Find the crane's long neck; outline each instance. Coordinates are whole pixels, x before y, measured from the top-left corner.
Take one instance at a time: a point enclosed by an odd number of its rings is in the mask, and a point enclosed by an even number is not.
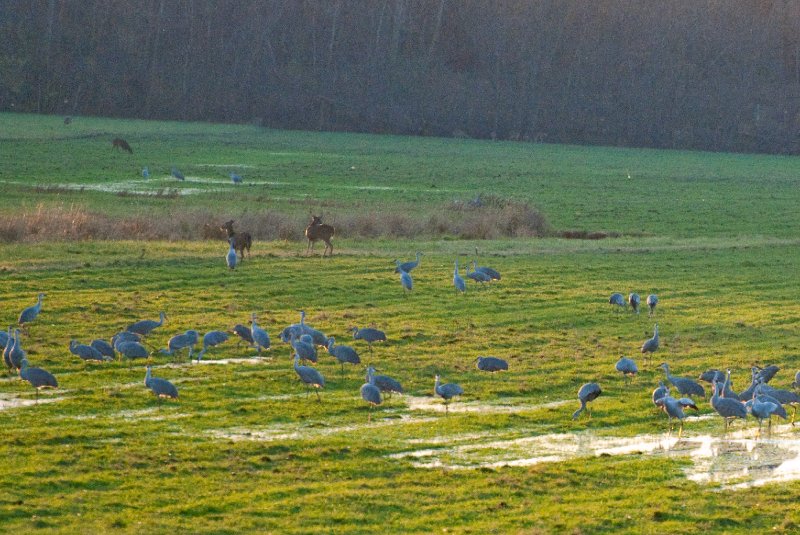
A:
[[[585,411],[586,405],[586,400],[581,399],[580,401],[581,405],[580,408],[573,413],[572,418],[573,420],[577,418],[584,409]]]
[[[151,369],[149,365],[146,369],[145,383],[146,387],[149,383],[151,378]]]
[[[160,321],[158,322],[158,326],[162,326],[164,322],[165,318],[165,314],[162,310],[162,312],[160,312]]]

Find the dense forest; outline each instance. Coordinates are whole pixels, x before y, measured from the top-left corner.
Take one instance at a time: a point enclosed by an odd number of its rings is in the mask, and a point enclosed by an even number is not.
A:
[[[0,110],[81,115],[255,123],[270,127],[637,146],[787,153],[800,153],[800,1],[784,0],[349,0],[7,0],[0,2]]]

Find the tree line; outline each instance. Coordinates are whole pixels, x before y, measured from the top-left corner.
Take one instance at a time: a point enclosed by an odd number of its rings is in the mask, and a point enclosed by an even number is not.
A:
[[[800,2],[789,0],[536,0],[68,0],[10,0],[0,3],[0,110],[81,115],[255,123],[271,127],[615,145],[797,154],[800,147]]]

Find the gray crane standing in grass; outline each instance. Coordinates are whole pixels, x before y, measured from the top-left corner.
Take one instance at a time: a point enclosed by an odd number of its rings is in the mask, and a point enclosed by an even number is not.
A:
[[[501,276],[499,272],[492,268],[487,266],[478,266],[474,268],[477,271],[482,272],[489,276],[490,280],[501,280]],[[478,249],[479,248],[475,247],[475,254],[478,258]],[[473,265],[476,265],[478,263],[473,259]]]
[[[780,404],[784,405],[788,404],[792,405],[793,413],[791,420],[792,425],[794,425],[797,407],[800,403],[800,396],[796,393],[792,391],[783,389],[776,389],[762,382],[757,382],[761,387],[757,387],[761,393],[768,395],[777,400]]]
[[[656,306],[658,302],[658,297],[654,294],[649,294],[646,299],[646,303],[649,309],[649,317],[652,317],[655,313]]]
[[[411,275],[407,271],[400,269],[400,261],[396,259],[397,269],[400,274],[400,281],[402,286],[404,290],[404,295],[406,295],[413,290],[413,281]]]
[[[383,342],[387,340],[386,334],[382,331],[378,329],[368,327],[359,329],[358,327],[352,327],[353,338],[357,340],[362,340],[368,343],[368,347],[371,354],[373,353],[372,344],[378,342]]]
[[[29,367],[28,359],[22,358],[19,374],[20,378],[30,383],[36,390],[36,401],[38,404],[39,391],[44,388],[58,388],[58,384],[56,378],[49,372],[43,369],[36,367]]]
[[[705,398],[705,390],[699,383],[689,378],[678,377],[671,375],[669,365],[665,362],[659,365],[665,372],[667,380],[676,387],[676,388],[682,395],[689,396],[699,396]]]
[[[484,272],[476,269],[476,263],[473,259],[472,263],[473,265],[473,271],[469,272],[469,263],[467,266],[467,277],[476,282],[483,284],[492,280],[490,276]]]
[[[403,394],[403,389],[400,383],[395,379],[386,375],[380,375],[374,374],[377,370],[370,365],[367,369],[368,373],[372,374],[373,383],[378,387],[381,392],[389,395],[390,398],[393,393]]]
[[[143,166],[141,173],[142,177],[147,179],[148,178],[150,177],[150,172],[148,167],[146,165],[144,168]]]
[[[484,357],[479,355],[476,360],[476,366],[478,370],[494,373],[500,371],[506,371],[509,369],[508,362],[503,359],[491,356]]]
[[[659,386],[654,389],[652,393],[652,400],[656,407],[661,407],[660,400],[665,396],[669,395],[670,389],[665,385],[663,381],[659,381]]]
[[[252,347],[255,347],[255,343],[252,336],[251,328],[241,324],[238,324],[233,327],[232,332],[239,337],[239,341],[237,341],[237,348],[239,345],[243,341]]]
[[[4,350],[8,345],[9,343],[13,342],[12,328],[10,325],[8,332],[0,331],[0,345]]]
[[[380,390],[374,383],[374,379],[368,367],[367,374],[367,382],[360,387],[361,398],[369,404],[369,409],[368,422],[371,422],[371,413],[373,407],[381,404],[382,400]]]
[[[104,355],[95,348],[89,345],[81,344],[76,340],[70,340],[69,348],[70,352],[75,355],[86,361],[100,361],[100,362],[112,360],[112,358]]]
[[[617,306],[624,308],[628,305],[624,297],[621,293],[616,292],[612,293],[609,299],[609,304]]]
[[[710,405],[719,415],[723,417],[725,430],[729,427],[729,421],[738,418],[746,419],[747,413],[745,405],[739,401],[727,398],[721,397],[720,392],[722,385],[715,380],[712,382],[713,394],[710,400]]]
[[[233,184],[238,184],[242,183],[242,177],[238,174],[234,172],[231,172],[229,176]]]
[[[640,296],[635,292],[629,294],[628,298],[628,302],[632,309],[636,314],[639,314],[640,300],[641,302]]]
[[[655,324],[653,337],[649,339],[644,342],[641,348],[641,352],[644,356],[645,360],[648,361],[651,359],[651,355],[658,350],[659,346],[659,341],[658,324]]]
[[[296,353],[294,356],[294,370],[306,386],[306,391],[308,396],[309,387],[314,387],[317,395],[318,401],[321,401],[319,390],[325,387],[325,380],[321,373],[316,369],[310,366],[303,366],[299,365],[299,357]]]
[[[800,371],[797,371],[795,375],[794,381],[792,382],[791,386],[796,389],[800,388]]]
[[[120,339],[115,346],[115,348],[120,355],[120,357],[124,357],[128,359],[134,359],[147,358],[150,356],[148,350],[141,344],[135,341]]]
[[[146,387],[150,389],[152,393],[156,396],[159,401],[162,398],[178,399],[178,391],[174,384],[167,380],[162,378],[151,376],[151,367],[149,364],[146,368],[146,373],[144,383]]]
[[[18,319],[18,323],[23,329],[29,323],[35,320],[39,314],[41,310],[43,299],[46,295],[45,293],[38,293],[37,303],[31,306],[24,309],[20,314]]]
[[[203,346],[201,350],[197,355],[197,363],[201,360],[209,348],[217,346],[225,342],[229,339],[228,333],[217,330],[213,330],[208,332],[203,336],[202,343]]]
[[[768,420],[768,429],[771,429],[772,415],[777,414],[781,405],[776,401],[765,399],[758,395],[754,395],[754,397],[745,404],[746,409],[750,412],[750,414],[758,420],[759,424],[759,435],[761,432],[764,418]]]
[[[344,372],[344,363],[360,364],[361,360],[354,348],[346,345],[335,345],[335,337],[331,336],[328,340],[327,350],[329,354],[335,357],[341,364],[342,375]]]
[[[453,282],[455,289],[463,294],[466,290],[466,285],[464,279],[459,275],[458,270],[458,259],[455,260],[455,265],[453,277]]]
[[[627,383],[634,377],[638,374],[638,368],[636,364],[633,359],[624,356],[620,356],[620,357],[616,364],[615,363],[615,368],[618,372],[622,373],[623,377]]]
[[[440,384],[440,375],[435,375],[435,386],[434,390],[436,395],[440,396],[444,401],[446,411],[446,415],[449,410],[449,404],[453,397],[462,395],[464,392],[463,388],[459,385],[455,383]]]
[[[169,339],[167,349],[162,349],[159,353],[166,355],[173,355],[177,352],[183,349],[188,349],[188,358],[191,362],[193,355],[194,347],[199,340],[199,332],[193,329],[174,336]]]
[[[660,405],[662,409],[668,416],[669,428],[669,432],[671,433],[674,425],[672,420],[675,418],[679,420],[680,424],[678,436],[679,439],[682,435],[684,420],[686,416],[684,412],[681,403],[677,400],[668,394],[660,399]]]
[[[175,167],[171,167],[171,176],[172,176],[178,180],[183,181],[185,180],[185,177],[181,171]]]
[[[115,351],[113,346],[104,340],[100,339],[93,339],[89,345],[99,352],[102,356],[108,357],[113,361],[116,357]]]
[[[26,354],[21,345],[21,333],[20,329],[14,329],[14,335],[13,344],[6,348],[8,350],[4,352],[4,361],[10,372],[12,372],[21,368],[22,361],[26,359]]]
[[[271,346],[269,336],[267,332],[257,324],[256,317],[256,313],[251,313],[251,336],[256,347],[258,354],[261,354],[262,349],[269,350]]]
[[[416,260],[400,263],[400,260],[395,260],[397,266],[394,272],[398,273],[402,271],[409,273],[418,266],[420,261],[420,257],[424,254],[418,251],[416,254]]]
[[[602,394],[601,386],[594,382],[583,384],[578,392],[578,398],[580,402],[580,407],[572,414],[572,419],[576,420],[582,411],[586,410],[587,414],[591,417],[591,412],[588,408],[588,403],[594,400]]]
[[[142,338],[141,335],[128,331],[120,331],[113,336],[111,340],[111,345],[116,349],[119,344],[123,342],[135,342],[140,343]]]
[[[226,261],[227,265],[230,270],[234,270],[236,266],[237,262],[237,255],[236,251],[234,247],[234,242],[233,238],[229,238],[229,250],[226,256]]]
[[[137,334],[145,337],[158,327],[162,326],[166,317],[165,313],[162,310],[159,314],[159,321],[151,320],[141,320],[131,324],[126,329],[126,331]]]
[[[293,338],[291,342],[292,347],[296,355],[303,361],[310,361],[314,363],[318,363],[318,357],[316,347],[314,346],[312,337],[306,333],[297,338]]]

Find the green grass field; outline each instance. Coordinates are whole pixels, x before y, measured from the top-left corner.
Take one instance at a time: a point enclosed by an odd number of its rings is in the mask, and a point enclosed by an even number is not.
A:
[[[736,422],[728,435],[706,401],[686,421],[682,439],[668,434],[666,416],[656,412],[649,396],[663,374],[655,365],[666,360],[676,375],[695,377],[708,368],[732,369],[735,390],[746,388],[752,364],[782,366],[772,385],[787,388],[800,364],[800,253],[797,158],[271,131],[253,127],[77,118],[68,128],[58,117],[0,115],[0,213],[7,216],[38,207],[78,204],[113,218],[135,211],[166,218],[185,210],[206,209],[223,216],[269,209],[302,214],[321,206],[333,218],[356,210],[432,212],[483,193],[530,202],[544,213],[554,228],[618,231],[620,238],[591,241],[556,239],[453,240],[450,236],[412,240],[337,238],[334,258],[306,257],[304,241],[255,242],[252,257],[231,273],[224,268],[225,243],[205,241],[53,241],[0,243],[3,325],[12,324],[40,290],[47,293],[41,314],[22,337],[29,361],[54,373],[61,386],[34,403],[34,389],[13,376],[0,380],[0,520],[3,531],[45,532],[396,533],[796,532],[800,523],[800,438],[786,422],[758,438],[756,421]],[[107,338],[133,321],[156,317],[163,309],[169,318],[148,340],[155,349],[185,329],[229,329],[256,312],[274,347],[261,358],[232,341],[210,350],[202,364],[155,354],[153,374],[175,382],[181,399],[159,403],[145,387],[142,361],[87,364],[68,352],[69,339]],[[387,399],[371,413],[359,395],[364,366],[340,366],[321,349],[318,367],[328,381],[320,402],[306,393],[291,367],[291,348],[277,339],[282,328],[298,321],[301,308],[310,324],[358,350],[363,360],[401,381],[407,393]],[[452,285],[453,260],[470,260],[477,245],[481,263],[501,270],[503,280],[456,295]],[[613,366],[621,354],[643,363],[639,349],[658,321],[662,347],[631,385],[626,385]],[[607,299],[613,291],[660,295],[656,318],[612,310]],[[597,380],[605,390],[588,417],[572,421],[579,386]],[[404,296],[392,261],[412,258],[415,250],[424,252],[410,296]],[[432,395],[436,373],[466,390],[445,416],[442,401]],[[370,352],[347,329],[373,325],[386,331],[389,341]],[[474,369],[479,354],[507,358],[511,371],[491,376]],[[97,184],[133,189],[192,188],[190,195],[123,195]],[[124,136],[134,148],[134,156],[111,152],[110,139]],[[235,188],[226,176],[229,168],[241,171],[247,183]],[[176,186],[167,176],[174,164],[190,179]],[[141,183],[141,166],[148,165],[154,177]]]

